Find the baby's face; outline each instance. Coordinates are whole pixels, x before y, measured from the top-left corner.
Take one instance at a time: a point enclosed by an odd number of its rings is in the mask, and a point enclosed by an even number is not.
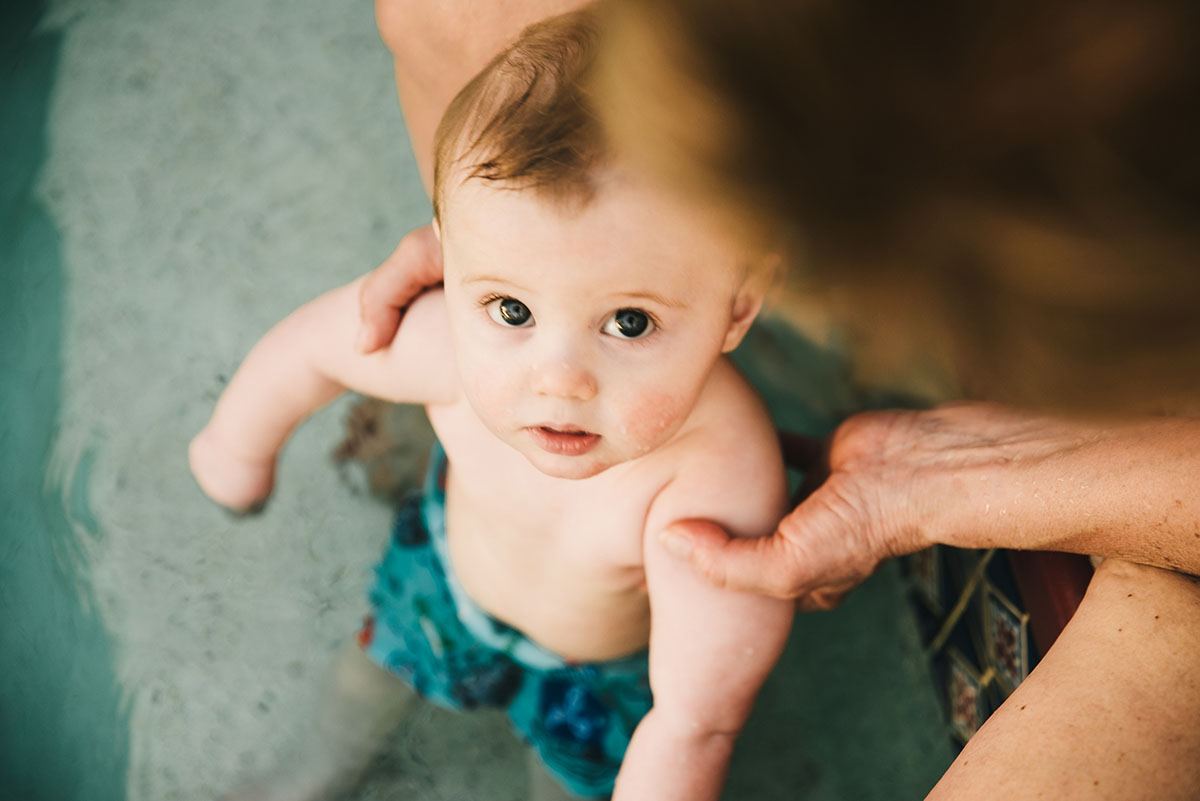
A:
[[[718,356],[736,345],[744,326],[738,323],[758,307],[741,294],[747,269],[732,244],[663,198],[625,178],[613,177],[579,211],[558,206],[530,191],[497,188],[474,180],[454,189],[444,207],[442,238],[445,266],[445,290],[461,380],[469,402],[490,431],[524,455],[540,471],[558,478],[585,478],[654,450],[676,435],[692,409]]]

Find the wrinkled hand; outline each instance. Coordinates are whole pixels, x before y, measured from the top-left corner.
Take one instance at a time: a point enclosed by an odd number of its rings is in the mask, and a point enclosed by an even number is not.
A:
[[[191,470],[198,483],[206,494],[217,503],[238,514],[251,514],[260,510],[273,489],[275,458],[254,460],[241,457],[232,449],[223,445],[210,428],[205,428],[190,442],[188,454]]]
[[[809,466],[807,488],[812,490],[781,523],[773,535],[757,539],[732,539],[719,527],[707,521],[677,521],[661,533],[665,547],[684,558],[717,586],[798,600],[800,609],[829,609],[887,559],[943,541],[948,532],[975,529],[991,540],[967,544],[972,548],[1003,544],[1009,530],[1034,528],[1040,507],[1020,504],[1055,479],[1053,457],[1076,450],[1091,435],[1079,426],[990,404],[968,403],[915,412],[894,411],[861,413],[843,422],[826,446],[799,438],[784,441],[790,462]]]
[[[356,342],[358,349],[364,353],[371,353],[389,344],[395,335],[404,309],[422,290],[436,285],[442,281],[443,270],[441,248],[432,223],[414,230],[405,236],[391,255],[363,281],[360,292],[360,327]]]
[[[920,546],[904,522],[910,515],[911,470],[902,459],[908,412],[878,412],[856,415],[842,424],[827,444],[799,437],[785,437],[784,446],[789,463],[805,467],[806,481],[799,494],[807,497],[780,523],[774,535],[753,539],[729,538],[722,529],[709,521],[679,521],[661,533],[667,549],[691,560],[693,566],[717,586],[796,600],[801,610],[829,609],[837,605],[847,592],[870,575],[883,560]]]

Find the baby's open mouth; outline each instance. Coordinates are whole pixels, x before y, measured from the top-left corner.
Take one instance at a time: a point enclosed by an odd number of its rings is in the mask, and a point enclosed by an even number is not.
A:
[[[600,435],[583,430],[573,426],[563,425],[535,425],[526,428],[537,445],[549,453],[574,456],[583,454],[591,450],[601,439]]]

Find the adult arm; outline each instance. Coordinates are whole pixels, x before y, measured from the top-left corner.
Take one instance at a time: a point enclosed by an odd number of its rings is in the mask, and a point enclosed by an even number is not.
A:
[[[194,474],[208,496],[232,509],[246,509],[265,499],[272,490],[275,460],[289,434],[302,420],[349,388],[396,402],[428,403],[451,402],[457,392],[453,356],[449,346],[444,303],[439,292],[429,293],[414,303],[404,326],[388,348],[369,355],[360,353],[355,346],[359,281],[327,293],[297,310],[270,330],[251,350],[220,398],[209,422],[190,444],[189,459]]]
[[[1195,577],[1109,558],[1099,566],[1078,611],[1034,670],[973,737],[929,796],[929,801],[993,801],[1040,798],[1139,801],[1182,801],[1195,798],[1200,781],[1200,683],[1196,679],[1197,657],[1200,653],[1200,582]]]
[[[850,418],[835,432],[829,447],[829,475],[825,482],[780,523],[773,536],[746,542],[730,538],[718,527],[695,520],[669,526],[662,534],[667,548],[686,558],[714,584],[804,600],[811,607],[827,606],[871,573],[882,560],[939,543],[966,548],[997,547],[1056,550],[1113,557],[1200,575],[1200,419],[1163,417],[1132,420],[1080,422],[1022,412],[990,404],[972,403],[916,412],[872,412]]]
[[[529,24],[586,5],[585,0],[494,0],[487,2],[467,0],[375,0],[375,16],[381,38],[393,56],[396,85],[410,141],[427,195],[432,188],[434,134],[445,110],[459,90]]]

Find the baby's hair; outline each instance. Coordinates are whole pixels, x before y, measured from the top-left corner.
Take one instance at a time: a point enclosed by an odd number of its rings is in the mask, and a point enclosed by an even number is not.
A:
[[[436,133],[433,203],[435,216],[441,218],[449,181],[479,179],[517,189],[532,189],[556,199],[586,203],[594,193],[594,173],[606,160],[608,151],[601,128],[583,87],[594,58],[597,40],[593,14],[587,9],[557,16],[526,27],[514,43],[498,55],[458,93],[443,116]]]

